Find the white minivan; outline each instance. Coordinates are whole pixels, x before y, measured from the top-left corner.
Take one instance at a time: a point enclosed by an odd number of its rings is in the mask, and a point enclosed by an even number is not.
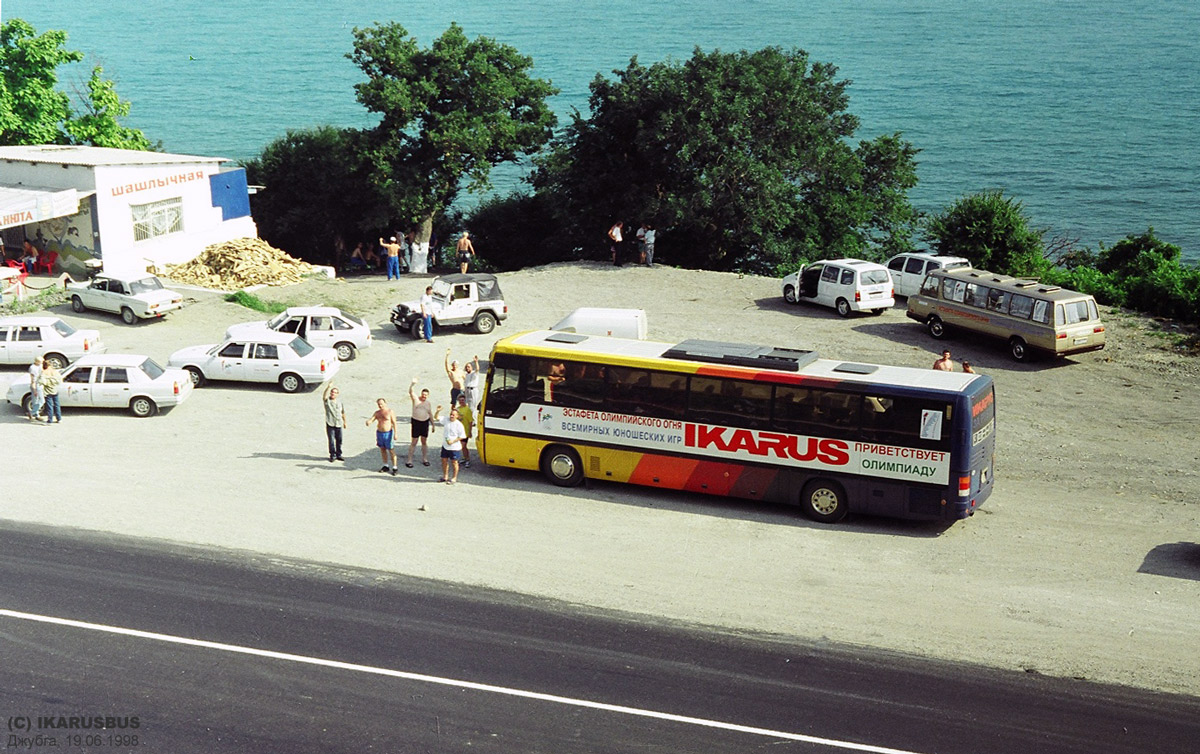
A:
[[[866,311],[877,315],[894,306],[893,287],[887,268],[879,264],[862,260],[844,258],[817,262],[805,266],[784,278],[781,283],[784,300],[792,304],[807,301],[835,308],[840,316],[847,317],[853,312]]]
[[[907,297],[917,295],[927,274],[939,269],[955,269],[971,267],[969,260],[961,257],[937,255],[931,252],[912,252],[900,254],[889,259],[886,264],[893,282],[895,295]]]

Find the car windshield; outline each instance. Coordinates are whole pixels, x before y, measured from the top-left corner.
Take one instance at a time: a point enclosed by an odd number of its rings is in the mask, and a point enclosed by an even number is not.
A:
[[[156,277],[149,277],[130,282],[129,287],[132,294],[136,295],[164,289],[161,283]]]
[[[159,377],[164,374],[165,370],[153,360],[148,358],[141,363],[140,368],[151,380],[157,379]]]
[[[77,331],[73,327],[61,320],[56,320],[53,324],[53,328],[63,337],[69,337]]]
[[[314,351],[314,347],[301,337],[296,337],[289,343],[290,347],[301,357],[305,357]]]
[[[268,321],[267,327],[273,330],[276,330],[291,317],[286,311],[277,315]]]
[[[445,299],[449,299],[452,287],[448,282],[437,278],[432,285],[433,290],[432,295]]]
[[[891,278],[886,270],[868,270],[861,272],[860,277],[862,284],[866,285],[881,284],[888,282]]]

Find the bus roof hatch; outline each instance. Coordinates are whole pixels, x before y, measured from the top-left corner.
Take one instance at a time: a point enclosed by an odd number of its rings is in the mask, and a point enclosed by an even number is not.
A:
[[[795,372],[818,359],[818,353],[814,351],[691,339],[684,341],[665,351],[662,356],[667,358],[743,366],[784,371]]]

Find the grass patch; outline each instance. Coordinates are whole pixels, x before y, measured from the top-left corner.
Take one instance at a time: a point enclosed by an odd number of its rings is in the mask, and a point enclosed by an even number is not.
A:
[[[34,289],[26,289],[33,295],[28,295],[22,300],[17,300],[13,297],[6,294],[4,304],[0,306],[0,312],[13,315],[29,314],[46,310],[52,307],[66,303],[68,299],[67,294],[61,287],[56,285],[40,290],[36,294],[32,293]]]
[[[226,295],[224,299],[225,301],[238,304],[256,311],[271,314],[277,314],[282,312],[290,306],[285,303],[264,301],[258,297],[243,290],[240,290],[234,293]]]

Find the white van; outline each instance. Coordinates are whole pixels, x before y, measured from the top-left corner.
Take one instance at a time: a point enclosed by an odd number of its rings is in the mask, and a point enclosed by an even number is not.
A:
[[[895,295],[906,297],[914,296],[918,293],[927,274],[939,269],[955,269],[971,267],[969,260],[961,257],[935,254],[931,252],[913,252],[900,254],[889,259],[886,264],[893,282]]]
[[[628,339],[645,340],[647,336],[647,319],[645,311],[640,309],[628,309],[583,307],[576,309],[551,328],[552,330],[599,336],[615,337]]]
[[[841,316],[847,317],[854,311],[866,311],[877,315],[894,305],[893,284],[887,268],[879,264],[862,260],[844,258],[832,260],[825,260],[808,265],[784,278],[781,285],[784,300],[792,304],[808,301],[835,308]]]

